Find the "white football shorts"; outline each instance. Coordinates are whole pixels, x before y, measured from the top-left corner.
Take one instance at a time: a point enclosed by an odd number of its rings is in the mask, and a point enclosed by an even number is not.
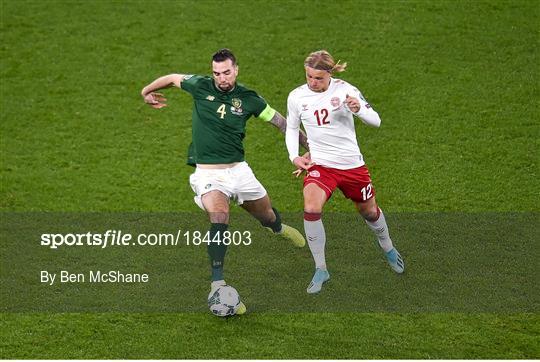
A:
[[[205,210],[201,199],[204,194],[214,190],[219,190],[240,206],[245,201],[257,200],[265,196],[267,192],[263,186],[256,178],[252,170],[246,162],[241,162],[231,168],[223,169],[206,169],[196,168],[196,171],[190,175],[190,183],[191,187],[196,194],[194,201],[201,209]]]

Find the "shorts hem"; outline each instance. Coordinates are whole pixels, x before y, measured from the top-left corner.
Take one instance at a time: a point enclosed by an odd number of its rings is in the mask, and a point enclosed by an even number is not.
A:
[[[322,186],[322,190],[326,193],[327,197],[327,199],[329,199],[333,193],[333,190],[330,190],[330,188],[328,186],[321,182],[317,180],[313,179],[309,179],[304,182],[304,189],[308,184],[313,183],[314,183],[320,186]]]

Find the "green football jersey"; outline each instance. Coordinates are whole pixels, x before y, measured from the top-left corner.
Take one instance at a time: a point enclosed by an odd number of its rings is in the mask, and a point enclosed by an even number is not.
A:
[[[182,89],[190,93],[194,101],[192,115],[192,142],[189,147],[187,163],[191,165],[200,164],[217,164],[239,162],[244,161],[244,152],[243,143],[247,121],[252,115],[268,121],[275,113],[258,94],[240,84],[236,83],[235,88],[228,92],[224,92],[216,87],[213,78],[196,75],[186,75],[181,84]]]

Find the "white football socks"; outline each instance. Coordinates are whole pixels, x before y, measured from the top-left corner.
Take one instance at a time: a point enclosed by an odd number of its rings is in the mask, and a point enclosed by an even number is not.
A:
[[[304,219],[304,227],[309,247],[313,256],[315,262],[316,268],[326,270],[325,251],[325,243],[326,241],[325,230],[321,219],[313,221],[309,221]]]
[[[380,247],[386,252],[392,250],[393,246],[392,240],[391,240],[385,218],[383,212],[379,209],[380,213],[379,217],[376,221],[372,222],[365,220],[368,226],[373,232],[377,236]]]

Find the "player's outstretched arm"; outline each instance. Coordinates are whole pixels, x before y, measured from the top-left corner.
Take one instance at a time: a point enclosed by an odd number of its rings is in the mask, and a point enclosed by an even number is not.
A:
[[[170,74],[159,78],[155,80],[143,88],[141,92],[141,95],[146,103],[152,107],[158,109],[166,106],[166,98],[160,93],[154,93],[158,90],[175,86],[179,88],[181,87],[181,83],[184,78],[184,74]]]
[[[287,126],[287,121],[280,113],[276,111],[274,116],[271,118],[270,123],[271,123],[279,129],[284,134],[286,134]],[[308,147],[307,137],[304,132],[300,129],[299,132],[299,144],[303,146],[305,150],[309,151],[309,145]]]

